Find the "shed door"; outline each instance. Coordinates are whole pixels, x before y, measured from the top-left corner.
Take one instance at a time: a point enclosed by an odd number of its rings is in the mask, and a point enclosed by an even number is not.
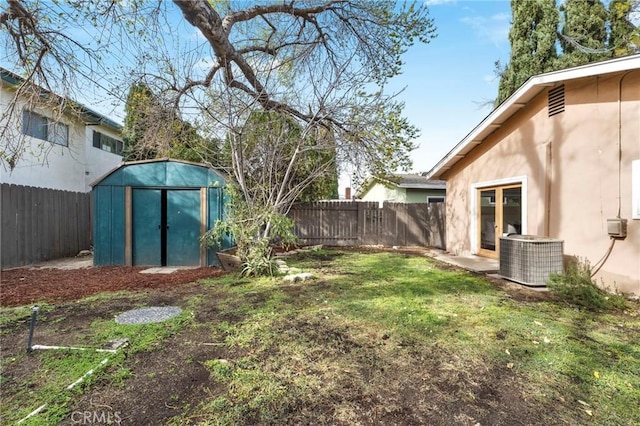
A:
[[[132,202],[132,245],[133,265],[164,266],[200,266],[200,190],[133,189]]]
[[[133,189],[132,198],[132,245],[133,265],[162,265],[161,248],[162,210],[161,208],[162,190],[156,189]]]
[[[200,190],[167,190],[167,207],[166,264],[172,266],[199,266],[200,260]]]

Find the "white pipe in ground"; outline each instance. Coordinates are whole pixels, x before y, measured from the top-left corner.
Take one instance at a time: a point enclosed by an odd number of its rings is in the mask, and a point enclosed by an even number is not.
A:
[[[38,345],[33,345],[31,348],[34,350],[79,350],[84,351],[88,350],[90,351],[101,352],[116,353],[118,349],[97,349],[77,347],[56,346]]]
[[[86,372],[85,374],[65,388],[66,390],[70,390],[81,382],[87,377],[93,374],[97,368],[100,368],[108,362],[110,356],[106,356],[97,367]],[[76,347],[48,346],[40,345],[34,345],[31,349],[56,349],[79,350],[91,350],[91,349]],[[128,339],[119,339],[116,343],[117,347],[114,349],[95,349],[95,351],[100,352],[116,353],[120,347],[124,346],[128,343]],[[21,420],[17,422],[19,424],[41,412],[47,405],[46,402],[34,410]]]

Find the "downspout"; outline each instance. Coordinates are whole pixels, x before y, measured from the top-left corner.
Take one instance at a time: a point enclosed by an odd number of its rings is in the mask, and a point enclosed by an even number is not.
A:
[[[623,79],[632,72],[630,70],[625,72],[622,76],[619,81],[618,106],[618,207],[617,218],[620,218],[621,210],[621,176],[622,154],[622,89],[622,85]]]
[[[552,140],[545,145],[545,164],[544,191],[545,195],[544,206],[544,227],[543,232],[546,237],[550,237],[550,220],[551,210],[552,168]]]

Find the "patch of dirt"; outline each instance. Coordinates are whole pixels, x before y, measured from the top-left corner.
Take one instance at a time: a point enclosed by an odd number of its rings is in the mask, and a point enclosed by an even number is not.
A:
[[[141,274],[142,267],[103,266],[74,269],[40,268],[25,268],[6,270],[1,273],[2,290],[0,294],[0,306],[15,306],[28,304],[36,302],[45,302],[56,303],[75,300],[103,292],[112,292],[125,290],[134,291],[147,291],[153,289],[164,289],[187,283],[194,282],[199,279],[216,277],[226,273],[217,268],[182,269],[169,274]]]
[[[78,412],[107,410],[115,416],[117,412],[120,425],[161,425],[171,417],[182,414],[186,407],[195,406],[200,402],[207,399],[220,385],[210,379],[204,363],[208,360],[233,357],[225,347],[211,341],[207,328],[190,327],[180,333],[162,342],[158,350],[138,353],[125,361],[125,366],[131,370],[132,376],[121,386],[115,385],[105,378],[93,384],[90,390],[76,399],[73,404],[72,412]],[[215,317],[217,298],[211,293],[198,308],[195,319],[198,324],[203,320],[199,313],[205,313],[207,317]],[[162,293],[165,298],[173,296],[172,303],[180,304],[181,292]],[[193,289],[204,295],[212,290],[193,285]],[[77,424],[71,416],[59,424],[66,425]],[[149,300],[157,300],[157,294],[151,294]]]

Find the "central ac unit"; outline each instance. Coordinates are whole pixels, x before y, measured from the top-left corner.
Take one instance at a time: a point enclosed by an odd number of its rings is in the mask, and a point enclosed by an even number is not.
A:
[[[500,238],[499,269],[499,274],[507,279],[530,286],[545,286],[551,273],[563,273],[563,240],[527,235],[513,235]]]

